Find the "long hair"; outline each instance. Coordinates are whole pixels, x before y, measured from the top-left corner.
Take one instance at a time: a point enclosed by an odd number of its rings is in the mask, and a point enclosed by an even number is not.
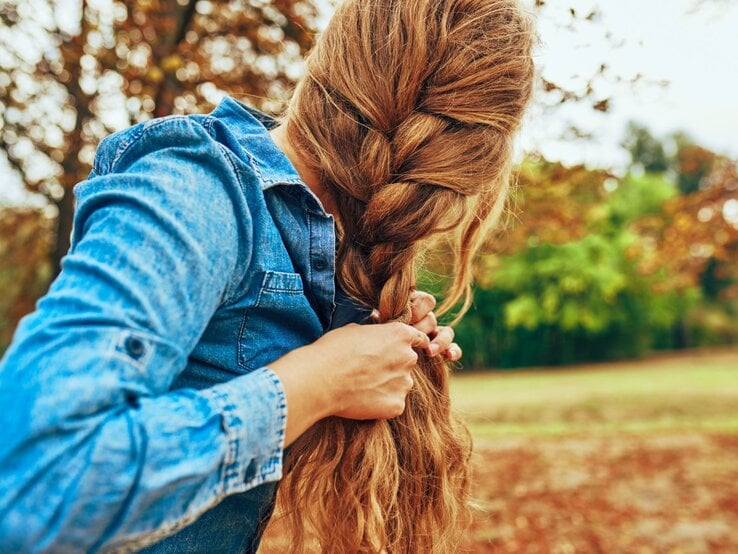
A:
[[[535,40],[531,20],[515,0],[349,0],[339,7],[306,61],[306,74],[297,87],[284,119],[289,141],[320,176],[322,185],[335,201],[338,229],[337,280],[349,296],[379,312],[379,322],[410,320],[410,294],[415,285],[417,260],[431,237],[442,234],[451,238],[454,276],[438,314],[462,301],[462,313],[470,303],[471,264],[483,238],[503,209],[509,185],[512,142],[531,94],[534,70],[531,51]],[[286,514],[294,552],[302,552],[316,544],[323,553],[427,553],[456,551],[467,513],[471,442],[467,430],[450,411],[448,364],[421,353],[403,415],[390,420],[365,422],[333,418],[324,419],[295,442],[288,456],[286,475],[279,492],[280,511]]]

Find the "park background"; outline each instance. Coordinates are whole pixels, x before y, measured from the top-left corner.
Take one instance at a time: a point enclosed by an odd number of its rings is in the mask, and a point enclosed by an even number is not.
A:
[[[677,0],[673,2],[534,1],[526,4],[539,20],[537,92],[518,142],[516,186],[503,225],[490,236],[476,266],[475,303],[456,331],[465,354],[452,387],[456,404],[469,423],[476,442],[474,492],[478,507],[467,545],[470,552],[738,552],[738,241],[738,61],[738,2],[727,0]],[[48,287],[68,246],[74,204],[70,188],[87,176],[97,144],[106,135],[141,121],[174,113],[209,112],[226,93],[271,113],[280,111],[302,69],[300,61],[334,8],[331,2],[163,0],[5,0],[0,7],[0,352],[8,345],[17,322]],[[424,288],[441,291],[445,276],[441,243],[420,277]],[[279,551],[279,531],[272,531],[264,551]]]

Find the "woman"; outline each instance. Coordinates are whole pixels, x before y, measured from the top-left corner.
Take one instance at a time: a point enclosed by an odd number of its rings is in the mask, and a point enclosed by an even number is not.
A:
[[[356,0],[340,7],[308,59],[307,72],[280,123],[227,97],[211,114],[161,118],[114,134],[101,142],[90,177],[76,187],[77,205],[72,244],[61,273],[34,313],[23,320],[0,368],[0,545],[3,551],[73,551],[226,552],[254,551],[273,504],[276,481],[285,476],[280,492],[296,551],[316,545],[323,552],[454,552],[467,491],[469,439],[449,413],[447,368],[437,350],[458,359],[449,328],[437,328],[425,295],[413,295],[416,263],[429,239],[445,232],[451,241],[456,271],[441,312],[463,297],[468,307],[471,258],[505,202],[512,140],[532,90],[531,26],[515,0]],[[344,325],[371,319],[375,325]]]

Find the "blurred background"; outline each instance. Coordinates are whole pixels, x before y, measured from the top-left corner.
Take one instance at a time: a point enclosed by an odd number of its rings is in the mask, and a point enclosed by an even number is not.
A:
[[[452,388],[456,403],[469,423],[476,442],[474,492],[478,507],[467,545],[470,552],[738,552],[738,251],[738,2],[731,0],[618,1],[526,1],[539,22],[537,93],[517,145],[518,182],[504,226],[490,237],[476,268],[475,305],[456,330],[465,354]],[[87,177],[97,144],[106,135],[141,121],[174,113],[209,112],[226,93],[268,112],[279,112],[302,71],[301,60],[334,7],[328,1],[240,0],[217,2],[204,0],[5,0],[0,3],[0,299],[0,354],[10,341],[16,324],[48,287],[68,246],[74,206],[71,187]],[[423,274],[423,286],[432,290],[443,284],[443,271],[431,265]]]

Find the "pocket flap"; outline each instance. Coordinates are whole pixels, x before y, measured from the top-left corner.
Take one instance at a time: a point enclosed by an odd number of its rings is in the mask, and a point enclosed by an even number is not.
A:
[[[301,275],[298,273],[281,272],[269,270],[265,272],[261,288],[262,291],[280,292],[290,292],[301,293],[303,290],[303,283]]]

